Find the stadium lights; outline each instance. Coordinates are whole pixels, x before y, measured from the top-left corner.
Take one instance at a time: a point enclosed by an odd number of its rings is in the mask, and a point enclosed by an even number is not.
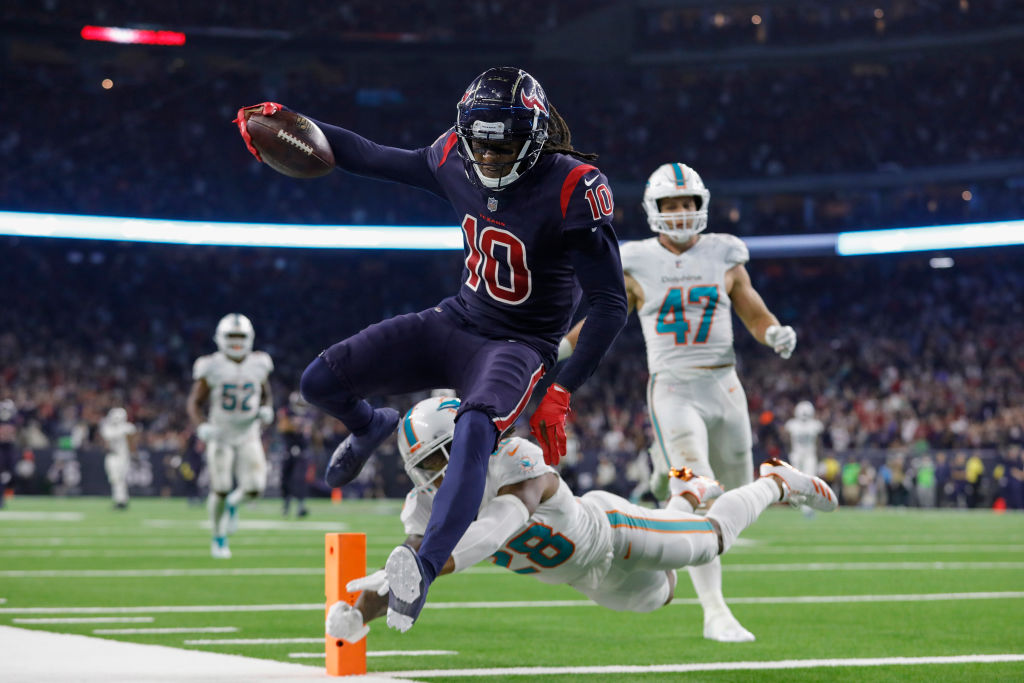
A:
[[[190,245],[354,249],[458,250],[462,250],[462,235],[459,227],[365,226],[241,223],[142,219],[137,218],[10,212],[0,212],[0,235],[77,239],[107,240]]]
[[[191,245],[343,249],[434,250],[463,250],[462,230],[456,226],[311,225],[168,220],[0,211],[0,235],[28,237],[104,240]],[[840,233],[743,237],[753,257],[836,255],[845,256],[988,247],[1024,245],[1024,220],[1000,222]]]
[[[148,30],[113,27],[105,27],[86,25],[81,30],[81,37],[85,40],[126,44],[139,44],[173,46],[185,45],[186,37],[182,32],[162,30]]]
[[[922,251],[1024,245],[1024,220],[883,230],[878,230],[838,233],[835,252],[842,256],[900,253]]]

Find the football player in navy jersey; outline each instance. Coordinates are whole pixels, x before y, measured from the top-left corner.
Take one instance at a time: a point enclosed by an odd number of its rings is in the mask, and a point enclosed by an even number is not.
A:
[[[391,408],[374,409],[363,397],[372,394],[393,394],[449,386],[462,395],[446,478],[438,492],[419,553],[402,544],[388,558],[389,625],[405,632],[420,614],[429,587],[473,519],[481,501],[488,461],[501,433],[514,424],[544,372],[555,364],[558,346],[583,292],[590,311],[571,360],[563,365],[529,422],[549,464],[556,464],[565,451],[564,425],[572,392],[591,375],[625,322],[626,298],[617,241],[611,222],[614,200],[606,177],[590,162],[596,157],[573,150],[569,128],[550,104],[541,86],[529,73],[511,66],[487,69],[470,83],[457,105],[456,124],[426,148],[407,150],[382,146],[345,129],[317,121],[330,144],[338,167],[353,173],[420,187],[450,201],[463,229],[465,258],[460,291],[427,310],[395,317],[373,325],[323,351],[305,370],[299,387],[305,399],[345,423],[351,434],[334,452],[326,474],[329,486],[339,486],[352,481],[374,449],[396,429],[400,415]],[[271,117],[283,107],[269,102],[240,110],[236,121],[250,151],[259,159],[246,130],[247,117],[255,112]]]

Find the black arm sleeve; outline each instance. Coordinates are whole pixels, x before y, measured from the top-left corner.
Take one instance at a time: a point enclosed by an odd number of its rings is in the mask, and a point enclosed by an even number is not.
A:
[[[571,392],[579,388],[596,369],[605,354],[625,324],[627,316],[627,302],[622,269],[616,237],[610,225],[604,224],[599,231],[577,230],[569,232],[566,237],[570,245],[570,258],[578,280],[589,303],[589,311],[573,354],[558,371],[556,382]]]
[[[382,146],[344,128],[311,119],[324,132],[335,156],[336,165],[349,172],[359,175],[406,184],[424,189],[444,198],[444,194],[429,166],[427,159],[428,148],[417,150],[411,150]]]

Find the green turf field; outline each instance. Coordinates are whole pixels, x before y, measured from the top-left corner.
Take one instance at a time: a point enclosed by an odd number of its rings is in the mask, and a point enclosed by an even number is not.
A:
[[[701,614],[685,572],[681,577],[676,603],[651,614],[622,614],[593,606],[568,587],[553,587],[485,565],[435,583],[423,617],[408,634],[399,634],[374,621],[368,642],[370,672],[417,671],[416,677],[440,680],[676,681],[817,680],[842,681],[1024,680],[1024,515],[986,512],[846,509],[808,519],[786,507],[769,509],[724,559],[725,594],[740,622],[758,636],[755,643],[719,644],[701,638]],[[205,507],[189,507],[181,500],[134,499],[128,512],[114,512],[107,499],[18,498],[0,513],[0,624],[321,665],[323,649],[323,538],[326,531],[366,532],[370,569],[380,566],[393,546],[402,540],[398,501],[314,502],[305,520],[281,519],[278,501],[266,500],[243,509],[241,529],[231,542],[234,557],[227,561],[210,559]],[[870,666],[811,667],[722,670],[721,663],[871,659]],[[959,661],[885,663],[886,658],[965,657],[980,655],[1016,655],[1016,661]],[[711,671],[659,670],[656,665],[690,665],[699,663],[718,665]],[[103,633],[127,629],[189,629],[170,633]],[[305,639],[286,643],[218,643],[209,641]],[[551,667],[514,675],[510,667]],[[494,675],[466,674],[467,669],[494,669]],[[79,624],[37,620],[100,619]],[[562,674],[567,667],[593,668]]]

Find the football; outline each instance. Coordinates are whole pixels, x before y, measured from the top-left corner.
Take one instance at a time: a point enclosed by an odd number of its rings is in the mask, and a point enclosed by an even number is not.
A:
[[[264,163],[280,173],[295,178],[314,178],[326,175],[334,169],[335,163],[333,152],[322,130],[309,119],[288,110],[280,110],[270,117],[255,113],[248,118],[247,128],[253,145],[258,149]]]

